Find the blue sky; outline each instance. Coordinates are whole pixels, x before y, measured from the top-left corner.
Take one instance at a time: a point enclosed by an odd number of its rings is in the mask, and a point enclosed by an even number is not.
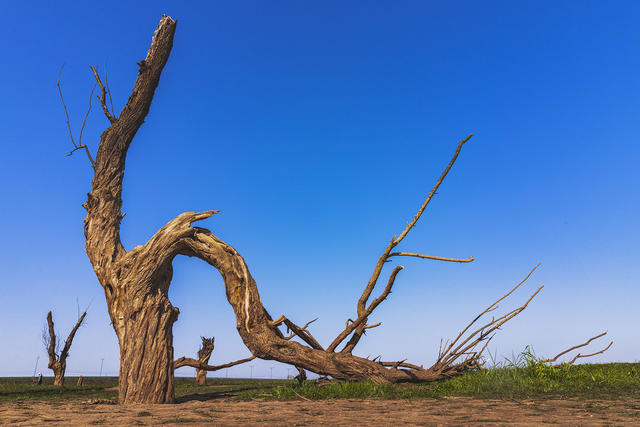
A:
[[[71,146],[55,84],[60,66],[66,63],[61,81],[74,130],[77,134],[93,83],[89,64],[104,68],[105,60],[116,111],[123,107],[162,12],[178,19],[175,43],[150,112],[129,151],[124,188],[123,244],[129,249],[146,241],[159,227],[181,212],[216,209],[223,212],[202,223],[243,254],[258,284],[264,304],[274,317],[284,314],[300,324],[319,316],[311,331],[324,344],[341,330],[386,243],[410,220],[452,154],[458,139],[474,133],[439,193],[400,249],[452,257],[475,256],[476,261],[465,265],[406,259],[393,293],[370,320],[383,323],[363,340],[355,353],[428,364],[435,359],[440,339],[451,337],[489,303],[503,295],[538,262],[543,263],[530,282],[505,309],[519,305],[540,283],[546,287],[529,308],[504,328],[489,347],[501,358],[532,344],[537,353],[550,356],[606,329],[616,344],[596,361],[638,361],[640,352],[637,333],[639,289],[640,80],[639,2],[553,1],[519,2],[248,2],[144,2],[90,5],[86,2],[2,2],[4,24],[0,29],[3,56],[1,117],[0,301],[0,376],[31,375],[37,355],[46,375],[40,332],[49,309],[65,336],[76,319],[76,299],[90,306],[86,326],[78,332],[68,363],[68,375],[97,375],[103,357],[105,374],[117,375],[119,351],[102,292],[84,252],[81,205],[90,189],[91,168],[81,153],[65,157]],[[218,272],[198,260],[177,258],[170,298],[182,312],[174,328],[176,356],[196,354],[200,335],[217,337],[212,364],[246,357]],[[94,151],[107,122],[95,102],[82,139]],[[287,366],[256,360],[253,376],[286,376]],[[210,375],[249,376],[249,365]],[[182,368],[177,375],[192,375],[192,368]]]

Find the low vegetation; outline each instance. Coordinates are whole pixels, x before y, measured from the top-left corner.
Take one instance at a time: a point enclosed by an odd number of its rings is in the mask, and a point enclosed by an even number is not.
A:
[[[640,363],[613,363],[603,364],[552,367],[536,363],[525,367],[503,367],[468,373],[462,376],[423,385],[411,384],[376,384],[369,382],[331,382],[321,387],[310,381],[300,386],[292,384],[275,387],[269,390],[257,390],[245,391],[239,397],[243,399],[260,398],[286,400],[293,399],[372,398],[395,399],[428,398],[441,398],[451,396],[469,396],[481,398],[514,398],[519,399],[541,397],[576,397],[606,399],[640,398]]]
[[[481,398],[515,399],[557,397],[574,397],[590,399],[640,399],[640,363],[619,363],[552,366],[536,357],[532,350],[526,348],[524,352],[490,368],[435,382],[422,384],[376,384],[369,382],[330,381],[323,383],[307,381],[300,385],[294,380],[261,380],[210,378],[205,385],[199,385],[191,378],[178,378],[176,382],[177,401],[206,400],[221,398],[291,400],[306,400],[364,398],[392,399],[441,398],[452,396],[469,396]],[[82,400],[117,400],[117,378],[109,377],[85,378],[84,386],[69,386],[55,387],[51,378],[46,378],[43,385],[33,384],[29,378],[0,378],[0,401],[75,399]]]

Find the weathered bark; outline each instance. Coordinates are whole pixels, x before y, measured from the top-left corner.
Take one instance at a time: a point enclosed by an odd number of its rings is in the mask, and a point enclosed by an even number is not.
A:
[[[167,16],[163,16],[154,34],[146,58],[140,62],[138,76],[128,101],[118,116],[107,114],[111,126],[102,133],[95,162],[92,189],[84,206],[88,212],[85,221],[85,249],[99,281],[103,287],[112,324],[119,340],[121,359],[119,381],[119,397],[121,403],[171,403],[174,399],[172,327],[180,311],[171,305],[168,298],[168,289],[172,275],[171,263],[156,263],[154,248],[148,245],[127,252],[120,241],[121,197],[126,155],[130,144],[148,112],[163,68],[167,61],[173,44],[176,22]],[[104,89],[101,101],[104,108]]]
[[[60,386],[64,385],[66,367],[66,363],[73,340],[77,331],[82,324],[86,315],[86,311],[81,315],[68,336],[61,352],[57,347],[57,337],[54,328],[54,324],[51,311],[49,311],[47,315],[48,333],[43,331],[43,341],[47,350],[49,359],[48,364],[48,368],[53,370],[54,374],[54,386]]]
[[[124,329],[120,342],[119,396],[124,396],[123,402],[170,403],[174,400],[173,343],[172,326],[177,318],[178,310],[172,307],[165,295],[158,293],[154,295],[132,296],[126,295],[123,301],[129,306],[121,312],[124,316]],[[138,299],[140,301],[139,306],[135,306]]]

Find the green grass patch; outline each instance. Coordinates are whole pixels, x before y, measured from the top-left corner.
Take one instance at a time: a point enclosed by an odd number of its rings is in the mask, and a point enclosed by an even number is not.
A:
[[[513,399],[557,397],[576,397],[588,399],[640,399],[640,363],[587,364],[583,365],[553,367],[539,361],[531,351],[526,349],[523,353],[503,365],[436,382],[419,384],[376,384],[369,382],[349,382],[335,381],[319,387],[314,381],[306,381],[302,386],[291,380],[262,380],[210,378],[205,385],[197,385],[193,378],[176,378],[176,397],[178,402],[232,397],[243,400],[259,399],[298,400],[302,397],[313,400],[366,398],[383,399],[442,398],[450,396],[471,396],[481,398]],[[30,378],[0,378],[0,401],[48,400],[53,401],[62,399],[84,401],[95,399],[117,400],[117,378],[109,377],[85,378],[84,386],[66,385],[62,387],[53,386],[51,378],[47,378],[43,385],[32,384]],[[74,378],[67,378],[67,384],[75,384]],[[149,416],[144,412],[139,412],[138,417]],[[182,422],[192,422],[187,419]]]
[[[403,399],[424,398],[442,398],[450,396],[470,396],[482,398],[497,398],[576,397],[595,399],[627,399],[640,397],[640,363],[618,363],[552,367],[538,362],[529,365],[502,367],[473,372],[458,377],[425,384],[376,384],[369,382],[334,382],[319,387],[311,380],[300,386],[293,383],[275,387],[270,390],[254,390],[242,392],[239,398],[245,400],[260,398],[283,400],[299,400],[301,396],[310,400],[356,398]]]
[[[7,401],[42,400],[81,399],[85,400],[92,399],[107,399],[111,400],[117,398],[117,391],[118,379],[113,377],[84,377],[84,385],[80,387],[76,386],[77,377],[67,377],[65,381],[66,385],[58,387],[53,385],[53,378],[44,378],[43,385],[38,385],[33,383],[31,378],[0,378],[0,402]]]

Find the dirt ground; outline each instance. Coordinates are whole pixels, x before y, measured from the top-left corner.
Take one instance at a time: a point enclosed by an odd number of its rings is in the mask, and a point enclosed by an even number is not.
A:
[[[406,425],[530,425],[551,424],[574,425],[640,425],[640,402],[633,400],[583,400],[579,399],[555,400],[486,400],[456,397],[440,399],[386,400],[263,401],[255,400],[246,402],[228,399],[218,399],[201,402],[194,400],[173,405],[120,405],[74,401],[66,403],[34,401],[0,403],[0,424],[31,425],[96,425],[100,424],[121,425],[169,425],[190,423],[196,425],[360,425],[373,426]]]

